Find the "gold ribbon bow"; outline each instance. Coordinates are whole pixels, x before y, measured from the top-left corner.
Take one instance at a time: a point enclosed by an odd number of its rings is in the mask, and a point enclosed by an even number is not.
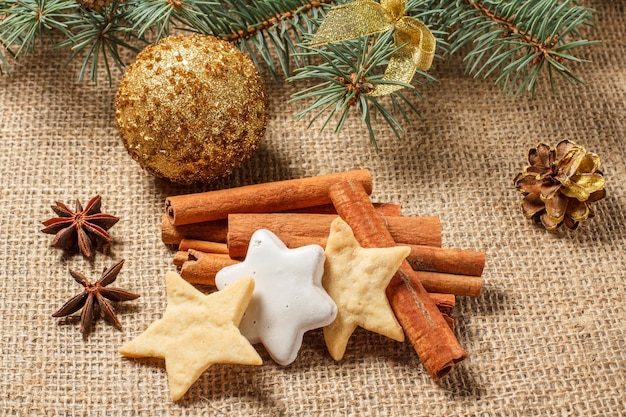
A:
[[[378,3],[370,0],[357,0],[350,3],[331,8],[318,30],[311,40],[310,45],[315,46],[333,42],[352,39],[383,32],[393,29],[395,45],[405,45],[393,54],[383,76],[383,80],[391,80],[406,83],[410,83],[416,70],[428,70],[432,64],[436,45],[436,39],[426,25],[416,18],[405,16],[406,0],[382,0]],[[401,85],[387,84],[379,84],[368,95],[377,96],[386,95],[403,88]]]

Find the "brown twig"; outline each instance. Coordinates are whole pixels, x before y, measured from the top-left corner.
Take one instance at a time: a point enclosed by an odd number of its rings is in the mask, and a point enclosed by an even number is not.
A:
[[[222,35],[222,39],[229,42],[235,42],[242,39],[246,39],[258,33],[268,29],[276,25],[283,20],[290,19],[294,16],[307,13],[312,10],[321,7],[325,4],[331,4],[335,3],[335,0],[314,0],[296,9],[277,13],[273,16],[263,21],[259,24],[255,26],[250,26],[245,29],[241,29],[230,34]]]
[[[543,42],[536,39],[529,33],[519,28],[511,19],[503,18],[490,10],[479,1],[471,0],[467,0],[470,5],[498,24],[505,27],[509,33],[513,33],[519,36],[526,43],[541,54],[533,60],[532,64],[537,65],[541,59],[549,58],[554,47],[558,41],[558,35],[555,35],[553,38],[544,40]],[[560,62],[563,60],[559,57],[554,55],[554,59]]]

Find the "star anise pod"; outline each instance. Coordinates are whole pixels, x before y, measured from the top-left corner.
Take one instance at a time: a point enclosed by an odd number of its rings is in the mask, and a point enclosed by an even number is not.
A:
[[[84,209],[77,199],[75,212],[61,202],[56,202],[51,208],[59,217],[52,218],[42,223],[45,227],[42,232],[55,235],[53,240],[51,246],[67,250],[72,250],[78,247],[79,251],[88,258],[93,256],[95,248],[102,244],[112,243],[112,239],[107,230],[118,222],[120,218],[107,214],[101,213],[101,196],[95,196],[88,203]]]
[[[84,287],[84,291],[73,297],[68,301],[57,311],[53,315],[53,317],[61,317],[69,315],[83,308],[81,313],[80,328],[81,333],[85,333],[89,331],[93,322],[100,316],[111,323],[117,328],[121,330],[121,325],[109,300],[117,302],[122,301],[135,300],[139,295],[117,288],[104,288],[115,281],[125,261],[121,260],[120,262],[107,269],[106,267],[101,276],[95,283],[91,283],[84,275],[70,269],[70,273],[75,280]]]
[[[604,175],[600,170],[600,156],[587,152],[585,148],[568,140],[563,140],[553,149],[543,143],[538,144],[536,148],[530,149],[528,156],[529,165],[525,167],[514,179],[514,183],[517,188],[524,196],[521,205],[524,215],[541,223],[546,229],[553,230],[564,224],[571,229],[577,228],[579,222],[595,215],[589,203],[598,201],[606,196]]]

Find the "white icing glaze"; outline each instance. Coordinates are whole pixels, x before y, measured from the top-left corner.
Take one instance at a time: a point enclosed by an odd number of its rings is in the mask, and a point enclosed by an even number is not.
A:
[[[216,276],[217,289],[222,289],[244,276],[251,276],[255,281],[255,289],[249,305],[240,324],[240,332],[252,343],[262,343],[272,358],[281,365],[288,365],[295,360],[302,343],[303,334],[307,331],[325,326],[334,321],[337,313],[336,305],[321,285],[325,258],[324,249],[318,245],[309,245],[294,249],[287,248],[281,240],[269,230],[262,229],[256,231],[251,238],[246,258],[242,263],[226,267],[219,271]]]

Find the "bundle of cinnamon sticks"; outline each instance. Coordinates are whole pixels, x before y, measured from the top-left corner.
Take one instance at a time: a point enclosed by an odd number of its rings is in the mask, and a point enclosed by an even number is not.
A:
[[[437,380],[449,373],[456,364],[468,355],[455,338],[450,313],[455,304],[455,296],[479,296],[482,288],[482,273],[485,262],[485,253],[481,252],[441,247],[441,225],[438,217],[414,217],[402,216],[400,206],[396,204],[372,203],[369,197],[372,191],[372,177],[366,169],[306,178],[273,182],[200,193],[175,196],[166,199],[166,206],[162,221],[162,239],[165,244],[178,247],[173,262],[181,268],[181,277],[194,284],[215,286],[215,275],[223,267],[237,263],[245,257],[251,235],[258,229],[267,229],[273,232],[290,248],[311,244],[325,245],[332,220],[339,214],[350,226],[362,247],[410,246],[411,253],[396,274],[387,289],[387,296],[399,322],[430,375]]]

